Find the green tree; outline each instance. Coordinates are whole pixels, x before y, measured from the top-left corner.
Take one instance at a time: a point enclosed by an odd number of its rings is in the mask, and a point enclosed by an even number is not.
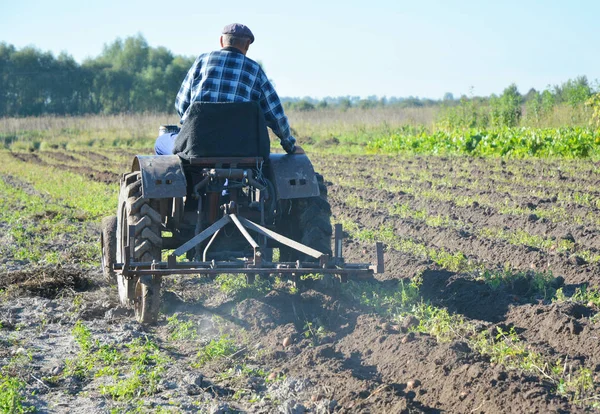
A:
[[[522,113],[521,107],[523,99],[517,88],[516,84],[513,83],[506,88],[500,97],[493,95],[490,98],[490,120],[492,125],[496,127],[513,127],[518,125],[520,121]]]
[[[292,108],[299,111],[312,111],[315,109],[315,105],[314,105],[310,102],[304,99],[292,104]]]
[[[572,106],[577,106],[584,103],[592,95],[592,91],[586,76],[580,76],[574,79],[570,79],[559,86],[557,84],[554,88],[554,92],[555,98],[558,103],[566,103]]]
[[[353,106],[352,105],[351,100],[346,97],[339,99],[338,105],[341,110],[344,111],[345,111]]]

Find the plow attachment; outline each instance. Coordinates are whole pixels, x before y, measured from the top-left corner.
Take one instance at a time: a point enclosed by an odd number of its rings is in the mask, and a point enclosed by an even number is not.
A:
[[[250,283],[256,275],[280,274],[296,281],[303,275],[315,273],[337,275],[343,283],[350,279],[363,279],[384,271],[383,256],[383,243],[376,242],[376,264],[362,263],[345,263],[342,253],[342,245],[343,233],[341,224],[335,224],[333,257],[302,244],[235,214],[226,214],[219,220],[173,251],[165,262],[135,262],[130,242],[125,248],[125,263],[115,263],[114,269],[116,273],[128,279],[145,276],[159,276],[177,274],[199,274],[214,275],[227,273],[234,274],[246,274]],[[226,261],[206,260],[206,256],[212,242],[223,228],[232,222],[253,249],[253,257]],[[250,234],[249,229],[264,238],[270,238],[315,260],[289,262],[276,262],[265,260],[259,244]],[[177,257],[181,256],[210,238],[204,252],[203,261],[178,261]],[[135,237],[135,226],[129,226],[129,241]]]

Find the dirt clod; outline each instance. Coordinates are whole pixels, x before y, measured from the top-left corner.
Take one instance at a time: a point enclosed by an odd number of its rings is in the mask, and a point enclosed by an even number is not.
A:
[[[580,266],[587,264],[586,260],[579,256],[575,255],[571,255],[568,260],[569,263],[573,265]]]
[[[405,344],[413,340],[415,335],[414,334],[413,332],[410,332],[403,336],[400,343]]]

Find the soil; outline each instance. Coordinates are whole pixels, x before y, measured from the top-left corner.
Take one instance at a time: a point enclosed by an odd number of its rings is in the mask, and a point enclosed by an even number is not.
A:
[[[480,354],[465,337],[445,342],[410,328],[415,321],[393,319],[364,306],[323,282],[301,286],[298,293],[278,283],[262,294],[244,298],[225,294],[216,284],[197,276],[165,279],[161,317],[155,327],[137,325],[130,310],[119,306],[116,287],[105,283],[98,268],[77,266],[43,267],[27,264],[19,268],[4,269],[0,279],[0,367],[24,352],[32,358],[13,370],[26,384],[26,403],[43,412],[102,412],[134,410],[187,412],[318,413],[558,413],[594,411],[594,406],[558,393],[556,384],[539,372],[508,367]],[[390,184],[402,181],[392,174],[402,171],[408,179],[430,189],[424,170],[457,183],[447,188],[457,199],[484,195],[489,204],[460,205],[454,200],[426,199],[372,185],[357,189],[328,182],[328,191],[334,217],[348,217],[364,229],[393,228],[395,235],[450,252],[463,252],[470,261],[491,269],[511,269],[516,272],[552,272],[551,289],[561,289],[568,297],[584,284],[600,285],[600,263],[572,259],[580,248],[600,255],[600,226],[589,218],[598,212],[595,204],[584,205],[574,202],[574,184],[597,188],[600,179],[591,161],[558,173],[561,166],[557,161],[530,161],[424,157],[400,158],[328,156],[312,159],[323,176],[336,175],[368,182],[388,173]],[[453,273],[421,255],[385,248],[385,272],[370,282],[392,291],[402,281],[419,278],[423,300],[462,318],[481,332],[514,329],[525,346],[552,361],[562,360],[567,370],[589,369],[593,377],[593,395],[597,395],[600,366],[600,326],[596,304],[559,301],[532,292],[528,280],[497,286],[487,284],[471,272]],[[83,321],[99,344],[122,344],[137,338],[150,338],[170,360],[155,393],[144,397],[141,408],[133,401],[108,399],[101,391],[106,377],[94,377],[83,380],[63,375],[66,360],[74,358],[80,350],[72,334],[76,321]],[[557,252],[480,236],[477,230],[488,227],[522,231],[547,238],[574,240],[574,252]],[[416,210],[426,210],[430,216],[451,216],[461,227],[428,226],[424,221],[391,215],[386,208],[355,208],[346,201],[352,196],[393,205],[404,203]],[[238,344],[236,355],[195,366],[200,348],[226,334]],[[584,221],[533,219],[528,215],[502,214],[500,206],[506,203],[535,211],[559,208]],[[119,173],[91,171],[73,166],[74,157],[52,155],[50,164],[101,182],[117,182]],[[373,262],[374,246],[349,238],[344,247],[346,262]],[[199,336],[174,341],[168,318],[191,322]],[[35,153],[13,153],[15,159],[49,165]],[[549,189],[543,198],[531,194],[540,189]],[[102,154],[88,158],[103,163],[107,161]]]

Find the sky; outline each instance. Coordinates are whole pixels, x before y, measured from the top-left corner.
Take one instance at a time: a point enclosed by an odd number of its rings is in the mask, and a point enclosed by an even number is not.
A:
[[[101,54],[104,44],[141,33],[152,47],[164,46],[176,54],[191,56],[220,48],[218,41],[223,26],[233,22],[247,24],[256,37],[247,56],[260,61],[281,96],[322,98],[326,96],[415,96],[439,99],[448,91],[456,96],[500,94],[508,84],[515,83],[523,94],[533,87],[539,90],[585,74],[591,82],[600,77],[600,0],[478,0],[412,0],[330,1],[326,0],[278,1],[245,0],[207,1],[107,0],[86,2],[79,0],[0,0],[0,40],[19,48],[31,45],[56,54],[64,51],[80,61]]]

